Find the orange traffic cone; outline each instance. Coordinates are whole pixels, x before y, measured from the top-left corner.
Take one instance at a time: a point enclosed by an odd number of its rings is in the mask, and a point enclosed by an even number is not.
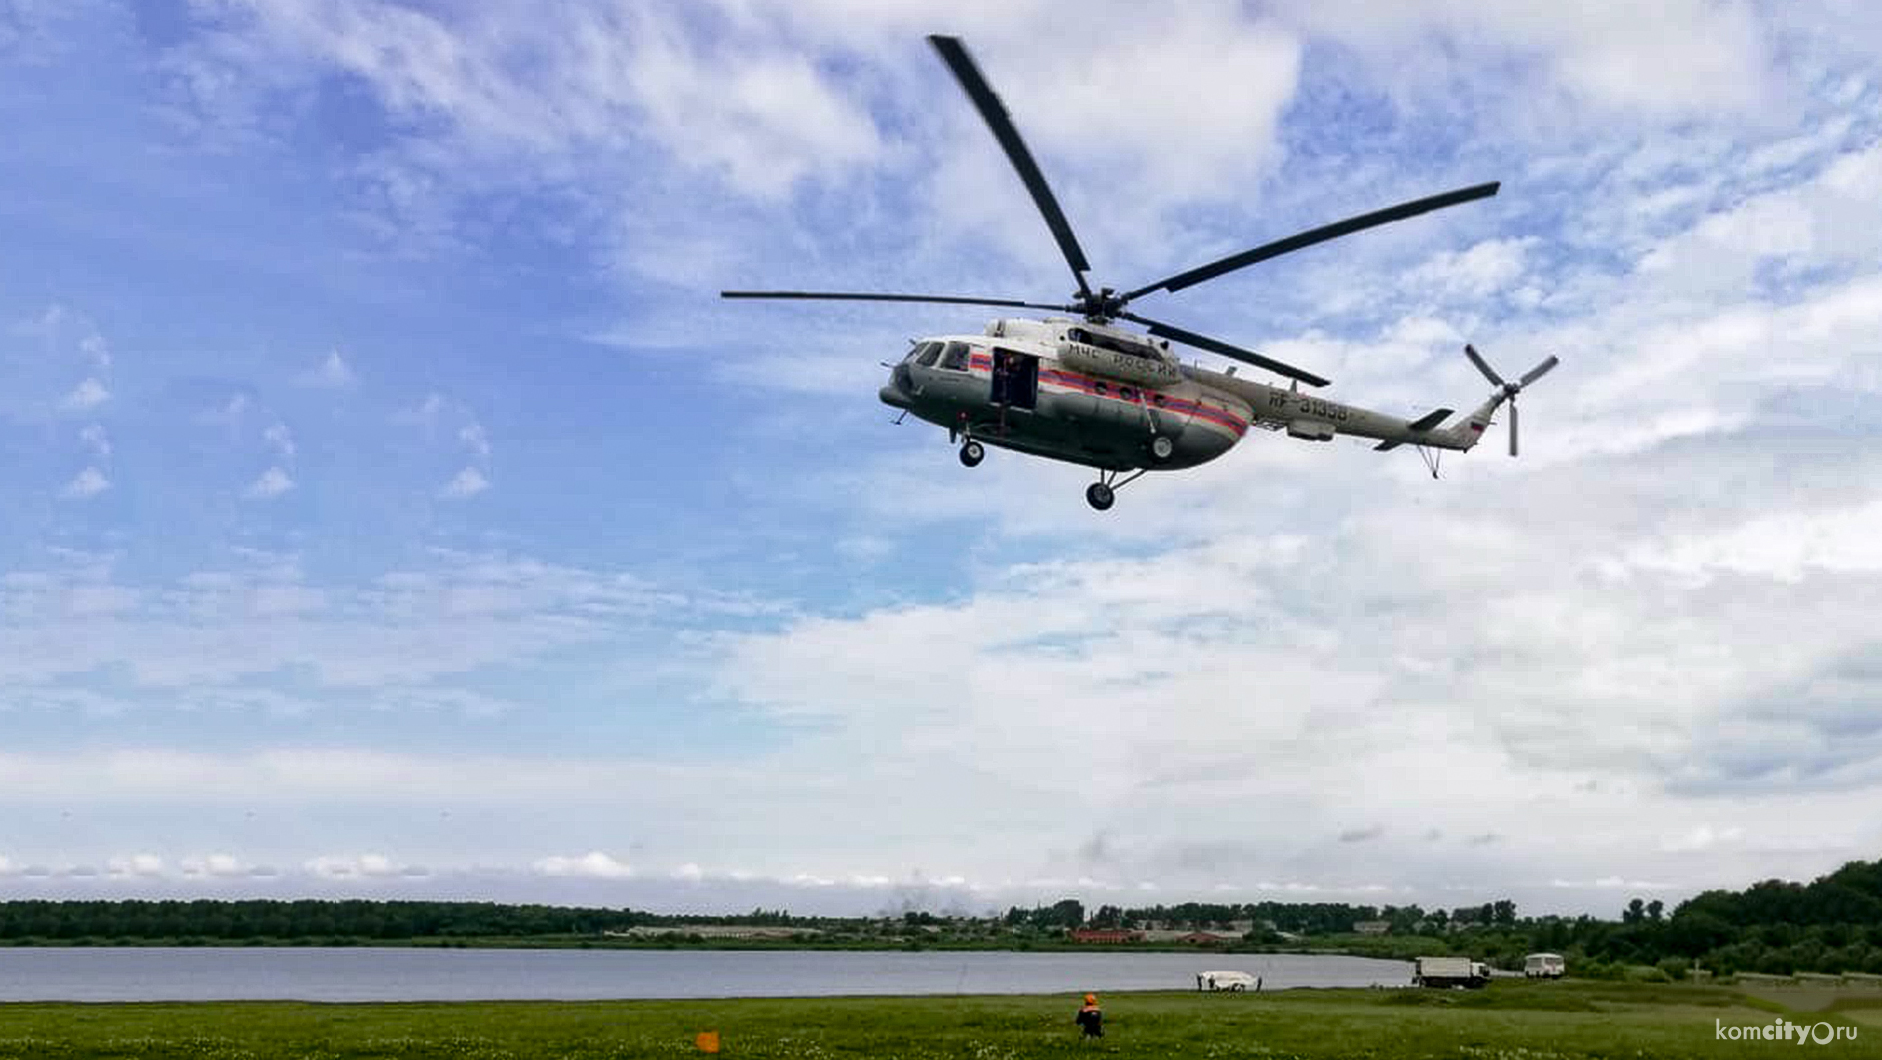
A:
[[[696,1045],[699,1050],[706,1053],[717,1054],[720,1050],[720,1039],[717,1031],[706,1031],[699,1033],[696,1037]]]

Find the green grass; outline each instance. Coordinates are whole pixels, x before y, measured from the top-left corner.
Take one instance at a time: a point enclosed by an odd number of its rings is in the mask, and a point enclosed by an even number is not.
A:
[[[1741,1026],[1770,1024],[1778,1007],[1726,988],[1577,982],[1535,983],[1511,981],[1481,991],[1297,990],[1261,994],[1127,993],[1104,995],[1108,1035],[1100,1042],[1081,1042],[1072,1023],[1076,996],[795,999],[549,1003],[360,1004],[242,1003],[174,1004],[0,1004],[0,1058],[199,1058],[203,1060],[287,1060],[291,1058],[553,1058],[698,1057],[693,1036],[709,1028],[721,1032],[723,1058],[958,1058],[992,1060],[1082,1056],[1236,1058],[1406,1057],[1457,1060],[1566,1060],[1599,1057],[1796,1057],[1796,1043],[1715,1040],[1714,1021]],[[1808,1046],[1806,1056],[1877,1056],[1876,1042],[1865,1036],[1853,1042]],[[1797,1017],[1858,1027],[1841,1013]]]

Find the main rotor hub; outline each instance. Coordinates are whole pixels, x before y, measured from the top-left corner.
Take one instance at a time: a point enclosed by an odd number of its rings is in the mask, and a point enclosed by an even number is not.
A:
[[[1128,299],[1118,294],[1114,288],[1105,287],[1096,292],[1081,291],[1072,295],[1073,303],[1090,323],[1107,323],[1121,312]]]

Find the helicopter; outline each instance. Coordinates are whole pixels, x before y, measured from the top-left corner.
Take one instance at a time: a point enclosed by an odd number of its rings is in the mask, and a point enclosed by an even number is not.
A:
[[[1501,404],[1510,404],[1509,452],[1518,455],[1516,395],[1560,362],[1553,354],[1515,380],[1505,380],[1467,343],[1464,353],[1495,388],[1488,400],[1447,426],[1454,409],[1440,407],[1411,420],[1302,393],[1300,383],[1322,388],[1330,380],[1262,354],[1126,310],[1139,297],[1156,292],[1175,292],[1265,260],[1371,227],[1495,195],[1501,182],[1474,185],[1358,215],[1246,250],[1130,290],[1092,289],[1085,275],[1092,269],[1043,175],[1003,105],[958,37],[931,35],[928,39],[990,129],[1030,194],[1075,278],[1078,290],[1066,304],[951,295],[769,290],[721,291],[726,299],[809,299],[959,304],[1055,311],[1063,316],[995,319],[980,334],[946,334],[913,340],[877,395],[887,405],[947,430],[964,466],[980,465],[987,445],[1092,468],[1100,477],[1086,489],[1087,504],[1100,512],[1112,508],[1117,491],[1147,472],[1198,467],[1228,452],[1253,428],[1284,432],[1291,438],[1324,442],[1344,434],[1378,441],[1379,452],[1410,444],[1420,452],[1435,478],[1443,450],[1468,451],[1479,442]],[[1182,361],[1170,346],[1172,340],[1287,377],[1290,385],[1277,386]],[[1118,319],[1144,326],[1144,332],[1116,325]]]

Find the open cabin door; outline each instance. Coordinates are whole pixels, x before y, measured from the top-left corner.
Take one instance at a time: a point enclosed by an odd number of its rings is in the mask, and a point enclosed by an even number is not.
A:
[[[993,351],[991,390],[990,398],[994,404],[1001,406],[1003,411],[1008,407],[1030,411],[1036,408],[1038,385],[1038,357],[996,347]]]

